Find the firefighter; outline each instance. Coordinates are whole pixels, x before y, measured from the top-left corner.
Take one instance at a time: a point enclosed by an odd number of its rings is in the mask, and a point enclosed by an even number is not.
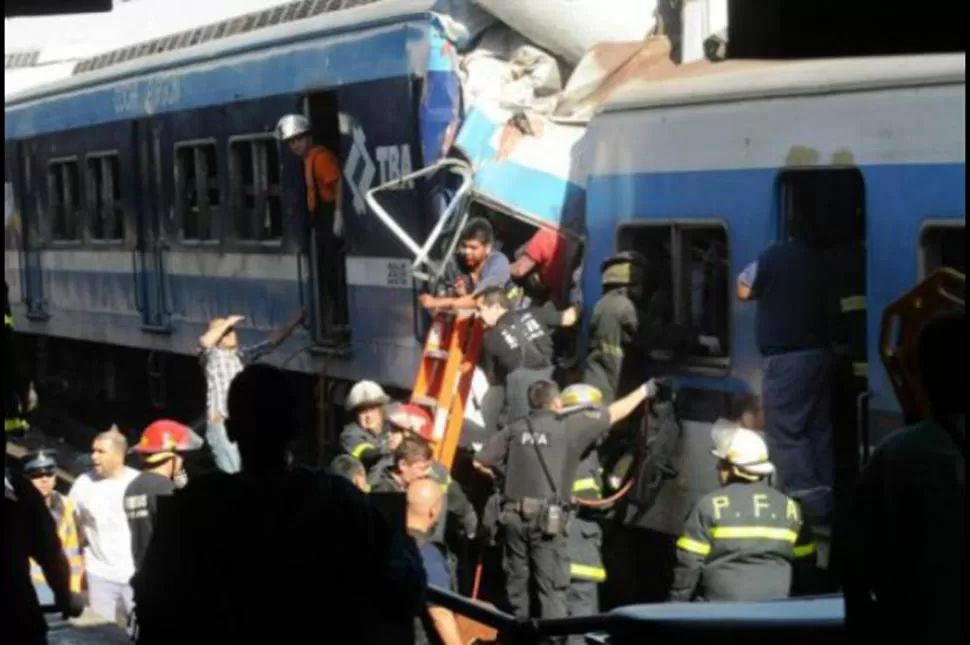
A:
[[[336,154],[324,146],[313,141],[311,123],[304,115],[292,114],[281,118],[276,127],[277,139],[303,160],[307,208],[310,219],[310,257],[315,266],[322,293],[321,324],[326,335],[347,332],[348,310],[345,271],[344,222],[342,211],[341,166]]]
[[[669,324],[669,297],[663,292],[654,293],[646,315],[642,316],[638,308],[644,299],[647,264],[646,258],[638,252],[624,251],[608,258],[601,265],[603,295],[595,305],[590,324],[590,341],[583,382],[599,389],[607,403],[613,400],[618,392],[633,383],[638,382],[652,350],[661,349],[679,350],[701,344],[714,354],[719,350],[719,342],[717,338],[699,334],[689,327]]]
[[[131,545],[135,570],[140,568],[158,520],[158,501],[160,497],[172,495],[184,479],[184,463],[181,453],[198,450],[203,446],[203,440],[187,426],[171,420],[158,420],[149,425],[144,431],[139,441],[129,452],[140,453],[147,468],[128,485],[124,493],[123,503],[131,535]]]
[[[403,404],[390,407],[388,418],[391,434],[401,435],[402,439],[396,441],[397,446],[408,439],[422,443],[428,450],[405,451],[382,461],[375,474],[373,488],[376,492],[387,491],[404,492],[412,478],[401,469],[414,470],[408,466],[415,461],[411,455],[430,455],[433,424],[431,416],[421,407],[413,404]],[[460,484],[454,481],[446,468],[432,458],[424,475],[438,483],[444,495],[442,517],[452,517],[459,520],[465,537],[472,540],[477,532],[479,517]],[[436,523],[431,537],[439,544],[445,544],[446,521]],[[423,464],[416,472],[423,470]],[[417,462],[424,463],[423,457]]]
[[[815,545],[798,503],[773,488],[767,479],[775,470],[769,459],[767,445],[758,433],[724,420],[718,420],[711,429],[719,479],[722,487],[702,498],[688,517],[682,535],[677,542],[678,561],[670,601],[685,602],[697,599],[707,601],[758,601],[788,598],[794,589],[800,590],[809,571],[814,570]]]
[[[566,595],[569,616],[595,615],[599,610],[598,585],[605,582],[607,574],[601,555],[602,541],[602,530],[598,521],[596,510],[589,506],[577,505],[567,535],[567,551],[570,563],[570,585]],[[572,496],[574,500],[596,501],[602,499],[603,482],[597,455],[594,447],[583,456],[572,485]],[[602,393],[592,386],[577,383],[562,391],[563,409],[561,413],[562,417],[588,410],[599,410],[602,405]],[[586,642],[580,637],[575,642]]]
[[[70,590],[75,593],[81,593],[84,570],[83,554],[81,550],[82,537],[79,531],[80,525],[77,506],[74,501],[56,490],[57,477],[56,473],[57,465],[54,453],[48,450],[41,450],[25,455],[22,462],[24,475],[31,481],[44,500],[54,520],[63,551],[70,568]],[[53,604],[53,595],[40,566],[35,560],[31,559],[31,576],[42,604]]]
[[[346,453],[360,460],[370,474],[376,465],[391,455],[399,443],[402,436],[389,433],[385,407],[391,400],[378,383],[364,379],[353,386],[348,395],[345,406],[354,416],[354,420],[347,424],[342,431],[339,438],[340,447]]]
[[[562,418],[563,403],[558,386],[550,381],[539,381],[530,386],[528,394],[532,411],[528,416],[513,421],[507,428],[490,439],[476,457],[476,467],[483,470],[497,469],[505,474],[500,522],[503,530],[503,560],[510,603],[518,618],[530,617],[530,587],[534,586],[542,618],[560,618],[568,615],[565,594],[570,582],[566,543],[566,513],[571,501],[567,491],[574,480],[581,456],[616,423],[630,415],[641,403],[655,392],[656,387],[652,380],[605,409],[590,409]]]
[[[13,339],[14,320],[11,311],[8,286],[5,281],[4,300],[4,335],[3,345],[5,358],[4,363],[4,406],[5,436],[20,437],[29,429],[29,425],[23,414],[27,411],[31,388],[29,382],[23,373],[22,367],[15,358],[15,351]]]

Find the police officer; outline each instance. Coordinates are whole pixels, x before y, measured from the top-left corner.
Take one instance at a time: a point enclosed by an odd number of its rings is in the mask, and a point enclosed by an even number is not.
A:
[[[14,320],[11,311],[8,286],[5,281],[4,298],[4,327],[3,346],[5,359],[4,364],[4,380],[3,378],[5,435],[17,437],[21,436],[29,429],[29,425],[24,416],[28,409],[31,389],[29,381],[25,376],[19,363],[15,358],[15,351],[13,339]]]
[[[539,379],[549,379],[552,374],[553,342],[544,325],[527,310],[514,310],[505,289],[500,287],[487,287],[477,294],[478,311],[485,331],[482,346],[482,357],[490,373],[491,386],[482,403],[482,414],[488,434],[498,430],[503,410],[507,412],[508,420],[515,419],[528,413],[529,408],[524,396],[529,384]]]
[[[342,451],[361,461],[370,473],[378,462],[390,456],[400,441],[400,435],[390,434],[386,419],[385,405],[391,401],[380,385],[372,381],[364,380],[355,384],[349,392],[345,406],[353,414],[353,420],[345,426],[339,437],[339,443]]]
[[[721,488],[702,498],[687,519],[683,533],[677,543],[678,561],[670,601],[685,602],[696,598],[707,601],[758,601],[788,598],[794,587],[807,587],[805,579],[814,568],[815,545],[798,503],[770,486],[767,479],[774,471],[765,442],[758,433],[724,420],[718,420],[711,431]]]
[[[41,450],[28,453],[23,458],[23,472],[41,495],[54,520],[62,549],[70,567],[70,587],[72,592],[81,593],[84,570],[84,562],[81,547],[83,541],[80,531],[79,511],[75,502],[55,489],[57,478],[56,472],[57,464],[54,453],[48,450]],[[37,561],[31,560],[31,575],[40,600],[44,604],[53,604],[53,594],[45,579],[43,571]]]
[[[70,567],[63,551],[54,521],[39,492],[23,476],[8,474],[5,469],[5,482],[3,508],[3,581],[3,634],[6,642],[30,645],[46,643],[47,625],[31,580],[30,563],[31,558],[38,563],[53,593],[55,604],[65,617],[77,617],[83,612],[84,600],[79,594],[72,593]]]
[[[567,533],[567,551],[570,563],[570,585],[566,595],[569,616],[593,615],[599,611],[598,585],[605,582],[607,573],[601,556],[602,530],[598,521],[600,513],[591,505],[583,505],[581,501],[594,502],[602,499],[603,481],[596,449],[590,449],[583,457],[572,485],[572,496],[577,505]],[[598,410],[602,405],[602,394],[594,387],[583,384],[576,384],[565,389],[562,394],[563,407],[562,417],[588,410]],[[578,644],[586,641],[581,637],[573,639]]]
[[[505,429],[490,439],[476,457],[477,468],[496,469],[505,473],[500,521],[504,530],[503,560],[510,603],[518,617],[530,617],[530,583],[534,585],[542,618],[558,618],[567,616],[565,593],[569,583],[569,570],[566,546],[566,513],[570,503],[568,488],[574,479],[581,456],[617,422],[628,416],[657,389],[653,381],[641,386],[606,409],[590,409],[564,418],[560,416],[564,408],[559,389],[555,383],[544,380],[533,383],[528,390],[531,414],[514,421]]]

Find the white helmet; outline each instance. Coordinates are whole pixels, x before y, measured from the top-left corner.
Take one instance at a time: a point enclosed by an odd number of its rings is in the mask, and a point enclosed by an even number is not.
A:
[[[309,133],[311,129],[310,121],[305,117],[297,114],[291,114],[282,117],[277,124],[276,129],[276,136],[279,141],[285,142],[299,136]]]
[[[768,448],[760,434],[754,431],[740,426],[736,423],[722,419],[718,419],[712,429],[712,437],[715,448],[711,453],[717,458],[731,464],[739,475],[751,478],[760,478],[774,473],[775,467],[769,460]]]
[[[367,380],[362,380],[354,385],[349,392],[345,405],[346,410],[354,410],[362,406],[379,405],[384,405],[388,403],[390,399],[379,384],[373,381]]]

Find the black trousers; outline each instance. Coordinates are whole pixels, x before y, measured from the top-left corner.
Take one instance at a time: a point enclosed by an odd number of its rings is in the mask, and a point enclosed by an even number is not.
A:
[[[509,599],[516,617],[526,618],[530,616],[530,601],[533,590],[537,598],[541,618],[562,618],[567,616],[566,594],[569,584],[569,567],[565,535],[548,536],[539,530],[535,517],[526,519],[516,511],[503,511],[501,518],[504,536],[503,541],[503,562]]]

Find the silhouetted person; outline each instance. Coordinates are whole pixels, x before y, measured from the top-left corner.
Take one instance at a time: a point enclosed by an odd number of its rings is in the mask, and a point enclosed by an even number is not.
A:
[[[965,497],[966,341],[965,312],[945,314],[928,322],[920,334],[917,352],[920,379],[929,411],[928,418],[918,424],[898,430],[881,443],[861,475],[853,509],[846,516],[843,559],[847,620],[851,637],[875,642],[958,643],[966,642],[966,501]]]
[[[46,644],[47,627],[31,580],[30,558],[38,563],[53,593],[56,605],[66,617],[76,617],[82,613],[84,605],[82,597],[71,593],[69,564],[62,550],[55,523],[40,493],[23,477],[15,473],[8,474],[5,467],[5,485],[3,507],[3,551],[2,564],[3,610],[2,634],[4,642],[22,645]],[[6,437],[3,448],[6,453]]]
[[[361,462],[357,459],[350,455],[338,455],[331,463],[330,470],[333,474],[341,476],[351,482],[359,489],[364,492],[369,492],[370,487],[367,482],[367,475],[366,470]]]
[[[134,579],[139,644],[182,642],[189,628],[193,642],[296,642],[413,643],[414,619],[423,608],[425,580],[419,554],[402,529],[394,532],[365,495],[342,477],[303,468],[287,471],[285,447],[296,431],[295,403],[280,371],[264,364],[246,367],[234,380],[228,396],[227,432],[238,445],[243,469],[237,474],[214,473],[194,479],[159,508],[160,514],[171,513],[174,521],[160,520],[142,568]]]

